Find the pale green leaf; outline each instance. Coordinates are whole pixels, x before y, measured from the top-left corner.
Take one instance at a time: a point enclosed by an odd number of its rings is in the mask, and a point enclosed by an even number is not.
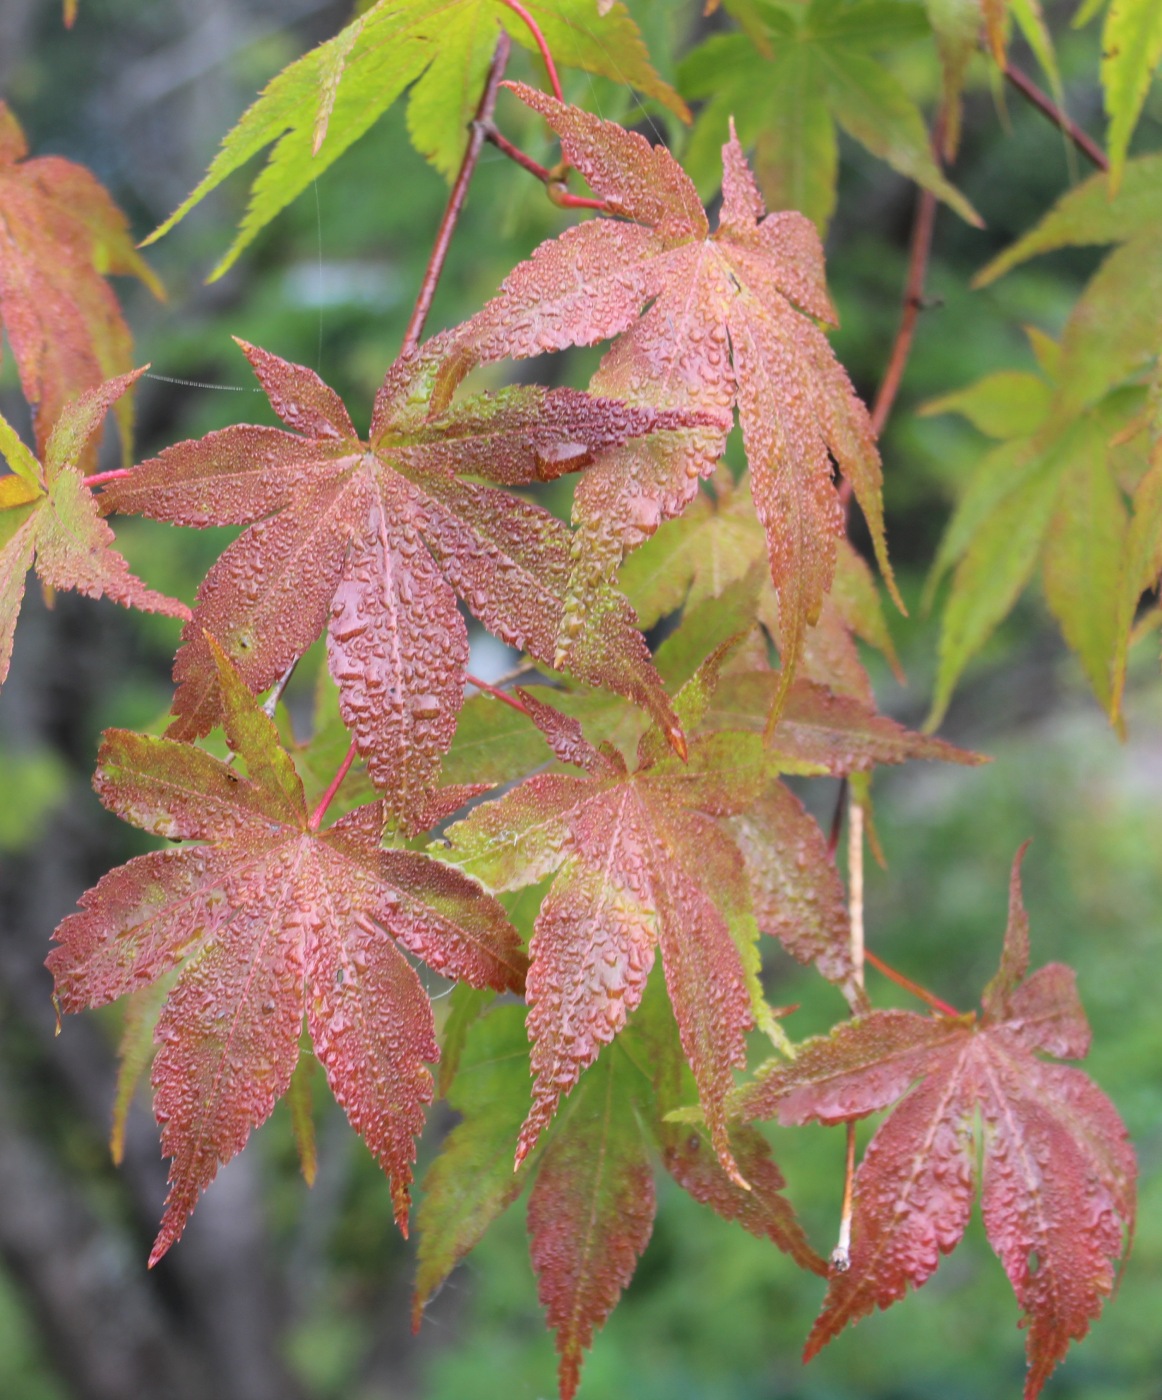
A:
[[[1048,413],[1053,399],[1053,388],[1038,376],[1026,372],[1004,371],[989,376],[968,387],[926,402],[919,410],[922,417],[955,412],[965,417],[983,434],[999,440],[1030,435],[1040,427]]]
[[[1118,589],[1126,536],[1126,512],[1122,497],[1109,471],[1102,432],[1094,420],[1088,419],[1079,424],[1074,437],[1074,459],[1064,477],[1046,540],[1043,577],[1046,599],[1069,645],[1078,655],[1095,695],[1106,710],[1112,713],[1112,674],[1118,635]]]
[[[1109,118],[1110,190],[1116,193],[1122,181],[1130,139],[1141,112],[1154,73],[1162,61],[1162,5],[1156,0],[1112,0],[1103,29],[1103,57],[1101,71],[1106,111]]]

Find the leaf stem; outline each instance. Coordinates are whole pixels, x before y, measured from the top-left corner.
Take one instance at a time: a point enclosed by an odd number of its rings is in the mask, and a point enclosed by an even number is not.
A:
[[[469,140],[438,231],[415,305],[404,336],[401,354],[407,354],[418,345],[435,293],[455,228],[466,199],[468,187],[475,170],[491,121],[497,94],[511,51],[511,40],[503,30],[498,39],[484,88],[469,130]]]
[[[1061,130],[1075,146],[1098,170],[1109,171],[1109,161],[1097,143],[1064,113],[1033,81],[1022,69],[1010,63],[1004,67],[1004,76],[1027,100]]]
[[[958,1019],[962,1014],[958,1010],[934,995],[886,963],[868,948],[864,954],[865,960],[896,984],[916,996],[941,1015]]]
[[[356,756],[357,750],[355,741],[353,738],[347,753],[330,785],[328,786],[315,810],[309,819],[308,827],[311,832],[318,831],[327,811],[348,773]]]
[[[131,470],[126,468],[120,468],[99,473],[82,478],[82,485],[91,488],[111,481],[128,478],[131,474]]]
[[[844,1191],[838,1240],[829,1260],[832,1270],[837,1273],[845,1273],[850,1267],[850,1248],[854,1193],[855,1155],[856,1142],[854,1121],[846,1123],[846,1154]]]
[[[465,673],[466,682],[478,690],[508,705],[523,714],[531,717],[528,708],[518,700],[506,692],[476,677],[469,673]]]
[[[542,56],[555,97],[560,103],[565,101],[553,58],[546,39],[533,17],[518,0],[500,0],[503,4],[521,19],[530,32]]]
[[[614,212],[606,201],[585,196],[574,195],[568,191],[564,176],[568,167],[562,164],[552,169],[547,168],[521,150],[500,133],[493,122],[486,123],[485,138],[503,154],[544,184],[551,202],[561,208],[586,208],[608,213]]]

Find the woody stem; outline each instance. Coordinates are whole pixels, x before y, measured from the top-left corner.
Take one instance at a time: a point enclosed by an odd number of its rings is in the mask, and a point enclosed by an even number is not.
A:
[[[886,963],[869,949],[865,949],[864,956],[866,961],[899,986],[914,995],[940,1014],[957,1019],[962,1015],[958,1010],[934,995]]]
[[[1004,76],[1009,82],[1028,102],[1039,110],[1069,138],[1077,149],[1099,170],[1108,171],[1109,163],[1105,154],[1097,144],[1075,123],[1017,66],[1008,63],[1004,70]]]
[[[322,796],[308,823],[309,829],[313,832],[319,829],[326,813],[349,771],[357,753],[356,742],[352,740],[348,751],[331,783]]]
[[[466,199],[468,187],[474,173],[492,116],[499,86],[504,74],[511,49],[511,41],[503,30],[498,39],[486,83],[469,130],[469,140],[438,231],[415,305],[404,336],[401,354],[407,354],[418,345],[428,316],[454,231]]]

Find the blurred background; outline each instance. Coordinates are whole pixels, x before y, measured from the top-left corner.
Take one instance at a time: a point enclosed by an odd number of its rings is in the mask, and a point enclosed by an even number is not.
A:
[[[23,1400],[355,1400],[513,1400],[554,1394],[555,1363],[527,1256],[522,1203],[514,1207],[433,1302],[417,1339],[408,1326],[413,1249],[395,1231],[383,1178],[337,1108],[319,1095],[320,1174],[312,1192],[302,1183],[283,1106],[203,1198],[180,1245],[151,1273],[144,1268],[166,1187],[156,1128],[144,1096],[131,1110],[122,1167],[108,1155],[119,1012],[69,1019],[58,1038],[43,961],[53,927],[101,874],[146,843],[102,810],[89,785],[101,728],[156,725],[167,708],[177,625],[62,594],[51,611],[31,588],[0,707],[0,1396]],[[1162,1395],[1162,1017],[1158,1016],[1162,911],[1162,692],[1154,653],[1136,658],[1126,743],[1117,741],[1033,593],[968,673],[942,733],[996,760],[976,771],[917,765],[876,778],[877,823],[888,866],[868,871],[868,938],[884,957],[955,1004],[972,1006],[1000,954],[1009,863],[1020,841],[1035,838],[1024,870],[1035,961],[1073,964],[1095,1034],[1087,1069],[1117,1104],[1137,1145],[1142,1171],[1140,1228],[1117,1298],[1047,1387],[1054,1400],[1145,1400]],[[231,334],[316,368],[345,398],[359,427],[402,335],[447,190],[408,146],[398,104],[215,285],[203,284],[241,210],[247,182],[237,177],[147,254],[170,293],[165,305],[126,280],[118,284],[139,351],[158,377],[140,385],[137,456],[230,422],[271,420]],[[1024,1370],[1016,1303],[979,1226],[918,1296],[846,1333],[806,1370],[797,1360],[823,1285],[663,1181],[655,1237],[584,1371],[581,1396],[737,1400],[1016,1396]],[[0,3],[0,91],[26,129],[33,154],[61,153],[94,169],[144,237],[196,183],[224,133],[269,76],[350,18],[350,4],[311,0],[83,0],[72,33],[49,0]],[[916,405],[1000,368],[1033,368],[1022,324],[1057,333],[1099,252],[1045,257],[978,294],[970,276],[1050,205],[1076,174],[1059,134],[1039,116],[989,87],[982,64],[970,92],[956,179],[988,224],[977,232],[940,209],[926,313],[884,446],[889,543],[910,604],[916,603],[959,482],[985,446],[958,418],[917,419]],[[843,321],[836,348],[865,397],[873,394],[896,328],[915,193],[902,179],[845,143],[838,212],[828,237],[829,277]],[[564,224],[541,191],[486,148],[428,330],[470,315],[520,256]],[[771,1130],[796,1204],[821,1252],[831,1248],[842,1184],[842,1133]],[[169,532],[127,520],[117,534],[134,567],[155,586],[188,599],[230,532]],[[902,689],[869,657],[882,705],[907,723],[923,722],[934,668],[936,624],[917,607],[891,623],[910,683]],[[1049,6],[1074,118],[1101,135],[1097,30],[1068,28],[1073,6]],[[706,26],[699,2],[641,0],[631,6],[664,75]],[[779,963],[771,999],[803,1004],[787,1027],[797,1038],[826,1027],[842,1012],[834,992]],[[612,86],[571,74],[572,93],[594,111],[682,135]],[[894,60],[914,97],[932,110],[938,77],[927,46]],[[0,410],[26,427],[10,354],[0,369]],[[592,360],[579,354],[537,366],[538,373],[581,385]],[[506,96],[499,120],[534,151],[540,137]],[[1157,86],[1135,144],[1157,149],[1162,119]],[[437,1108],[421,1146],[420,1173],[452,1119]],[[504,651],[478,638],[474,670],[499,672]],[[809,797],[827,821],[836,785],[818,782]],[[290,692],[292,714],[310,701],[306,668]],[[870,988],[878,1005],[904,1004],[882,979]],[[537,80],[522,52],[509,72]]]

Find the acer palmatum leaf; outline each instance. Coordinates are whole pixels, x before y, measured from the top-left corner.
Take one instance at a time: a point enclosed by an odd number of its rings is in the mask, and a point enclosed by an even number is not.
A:
[[[245,767],[245,774],[190,745],[110,729],[104,738],[95,785],[107,808],[154,834],[198,844],[138,857],[108,874],[82,898],[83,911],[62,921],[48,963],[63,1012],[102,1005],[182,967],[157,1026],[152,1080],[164,1151],[172,1157],[169,1197],[151,1264],[179,1238],[197,1197],[287,1090],[298,1059],[303,1017],[333,1092],[389,1177],[398,1225],[406,1231],[414,1141],[432,1090],[427,1063],[438,1057],[428,996],[398,944],[442,974],[481,986],[520,991],[526,964],[518,936],[498,903],[462,874],[415,852],[380,848],[385,812],[380,801],[356,809],[323,831],[315,830],[297,774],[272,724],[221,652],[217,653],[226,737]]]
[[[505,279],[500,294],[460,331],[460,355],[468,362],[525,356],[618,336],[593,384],[624,399],[715,411],[738,407],[756,507],[766,531],[769,563],[781,606],[785,671],[789,676],[832,579],[843,518],[833,480],[832,458],[851,482],[868,521],[881,569],[897,601],[886,553],[881,510],[881,466],[868,416],[817,323],[836,320],[825,286],[822,245],[812,224],[797,212],[766,213],[736,137],[724,147],[723,205],[719,228],[712,236],[694,186],[668,151],[629,131],[515,83],[512,90],[547,119],[560,138],[563,152],[617,217],[593,219],[546,243]],[[713,470],[714,460],[704,454],[654,463],[669,470],[651,484],[632,470],[620,503],[604,490],[600,509],[620,513],[623,543],[637,543],[692,497],[697,476]],[[579,510],[580,530],[610,529]],[[649,488],[652,512],[643,510],[642,484]]]
[[[783,1124],[851,1121],[900,1101],[872,1139],[856,1174],[850,1270],[833,1275],[824,1307],[807,1341],[808,1359],[846,1325],[903,1297],[909,1285],[922,1285],[963,1236],[977,1185],[977,1154],[983,1151],[982,1205],[986,1232],[1016,1292],[1028,1331],[1026,1397],[1033,1400],[1073,1340],[1083,1337],[1114,1285],[1114,1266],[1134,1226],[1136,1165],[1124,1126],[1110,1101],[1078,1070],[1038,1059],[1036,1052],[1081,1059],[1089,1049],[1089,1033],[1071,968],[1049,964],[1027,978],[1028,928],[1020,893],[1019,854],[1012,872],[1009,921],[1000,970],[985,992],[983,1017],[927,1017],[904,1011],[876,1011],[842,1025],[828,1037],[803,1043],[793,1064],[776,1066],[738,1094],[734,1105],[744,1118],[777,1116]]]
[[[367,6],[346,27],[277,74],[226,137],[202,181],[146,242],[159,238],[223,180],[273,143],[268,164],[253,183],[247,210],[233,244],[211,274],[211,280],[223,274],[265,225],[313,183],[408,88],[407,131],[417,150],[449,178],[458,166],[501,25],[525,48],[537,47],[528,25],[505,0],[380,0]],[[616,82],[632,84],[687,120],[689,113],[678,94],[654,71],[635,22],[623,3],[609,4],[600,23],[590,0],[524,0],[523,11],[536,22],[558,64],[602,74]]]
[[[33,408],[38,446],[42,452],[66,402],[131,369],[132,339],[106,275],[132,273],[161,297],[160,283],[135,249],[128,222],[104,188],[86,168],[56,156],[28,159],[24,134],[9,108],[0,100],[0,318],[14,354],[24,395]],[[124,398],[117,408],[124,457],[130,458],[131,402]]]
[[[131,573],[124,558],[115,550],[113,532],[99,514],[97,505],[77,466],[111,405],[119,400],[144,370],[138,370],[98,385],[62,407],[46,443],[43,463],[37,460],[5,419],[0,415],[0,452],[14,472],[0,478],[0,684],[7,676],[27,572],[33,567],[44,584],[58,590],[74,590],[94,598],[106,596],[123,605],[185,619],[191,616],[186,604],[151,590]]]
[[[669,752],[656,728],[643,738],[634,772],[610,745],[597,750],[584,739],[579,726],[526,694],[523,699],[558,755],[587,769],[586,777],[554,773],[535,775],[497,801],[485,804],[448,830],[452,859],[494,890],[517,889],[557,872],[536,919],[526,993],[534,1075],[533,1104],[520,1136],[518,1162],[530,1151],[560,1102],[639,1003],[658,947],[684,1050],[693,1069],[711,1138],[726,1171],[742,1182],[729,1146],[724,1105],[734,1070],[745,1062],[745,1039],[761,1000],[753,958],[754,926],[745,866],[736,847],[715,819],[743,811],[759,796],[774,771],[758,735],[719,733],[694,740],[685,763]],[[705,677],[699,676],[679,696],[677,705],[696,708]]]
[[[291,430],[237,425],[170,448],[105,489],[105,507],[187,525],[238,524],[249,526],[207,574],[175,664],[174,737],[188,739],[207,733],[221,713],[218,673],[207,638],[217,640],[255,693],[271,686],[326,628],[330,670],[340,688],[340,709],[374,782],[392,808],[415,826],[455,728],[465,682],[467,635],[456,596],[500,639],[553,665],[570,573],[569,531],[551,513],[494,485],[522,485],[578,469],[603,447],[685,421],[684,415],[598,399],[576,391],[518,387],[435,410],[430,397],[447,338],[396,362],[377,397],[369,442],[360,441],[338,396],[311,371],[252,346],[242,345],[274,408]],[[592,596],[584,641],[570,654],[570,669],[580,678],[627,695],[673,732],[677,722],[627,603],[608,588]]]

